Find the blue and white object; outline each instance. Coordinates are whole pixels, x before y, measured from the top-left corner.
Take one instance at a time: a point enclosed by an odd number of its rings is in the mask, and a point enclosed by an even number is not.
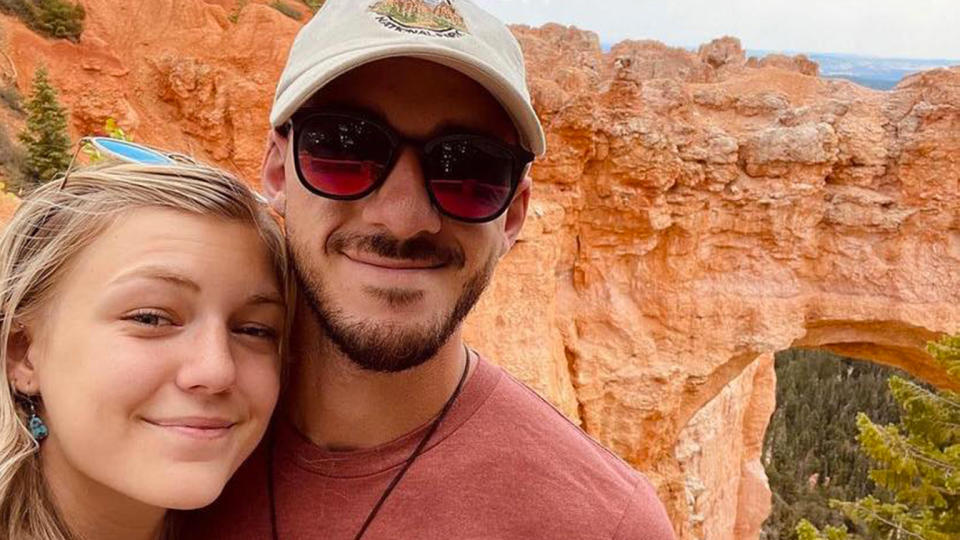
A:
[[[177,163],[173,159],[162,153],[148,147],[130,142],[106,137],[91,137],[85,141],[92,146],[102,154],[109,157],[133,163],[149,165],[171,165]]]

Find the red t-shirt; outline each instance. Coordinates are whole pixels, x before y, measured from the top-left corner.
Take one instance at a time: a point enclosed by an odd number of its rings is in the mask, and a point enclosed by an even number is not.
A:
[[[591,439],[535,393],[492,364],[482,360],[429,443],[387,499],[363,539],[622,539],[667,540],[675,538],[667,514],[648,480]],[[426,426],[381,447],[349,452],[331,452],[315,446],[284,420],[274,425],[273,480],[278,536],[281,540],[352,540],[375,503],[425,434]],[[264,442],[231,480],[222,495],[212,506],[187,515],[184,531],[188,539],[272,539],[272,532],[268,486],[269,462]]]

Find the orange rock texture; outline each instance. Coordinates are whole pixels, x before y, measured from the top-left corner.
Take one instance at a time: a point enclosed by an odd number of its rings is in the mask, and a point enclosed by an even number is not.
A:
[[[775,404],[772,353],[791,347],[820,348],[901,367],[933,383],[945,383],[922,346],[940,333],[960,331],[960,67],[915,74],[890,92],[873,91],[847,82],[817,78],[818,66],[802,56],[747,59],[737,39],[721,38],[692,52],[649,41],[623,42],[604,53],[595,34],[553,24],[540,28],[514,27],[527,58],[531,91],[548,135],[549,154],[533,168],[534,196],[528,224],[468,324],[468,341],[543,394],[600,441],[647,474],[658,487],[681,539],[755,539],[771,503],[761,458],[763,434]],[[258,1],[240,6],[232,0],[82,0],[89,17],[80,44],[38,38],[13,18],[1,17],[2,47],[24,92],[36,65],[46,63],[71,115],[73,136],[98,131],[111,116],[139,141],[190,153],[256,180],[274,86],[299,23]]]

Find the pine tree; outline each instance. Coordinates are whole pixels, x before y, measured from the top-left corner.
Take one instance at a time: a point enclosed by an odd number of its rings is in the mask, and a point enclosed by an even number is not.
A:
[[[852,502],[831,500],[831,506],[840,510],[851,520],[868,532],[870,538],[884,538],[930,540],[947,540],[960,538],[960,394],[947,390],[933,391],[898,377],[891,377],[889,383],[891,391],[902,409],[900,423],[879,427],[862,413],[857,417],[861,450],[876,464],[869,474],[877,487],[874,494]],[[960,381],[960,334],[929,344],[928,351],[949,375]],[[831,528],[821,533],[804,519],[795,529],[802,540],[832,539],[839,540],[855,537],[840,529]]]
[[[764,444],[764,461],[770,486],[775,494],[771,514],[763,526],[763,538],[797,540],[795,525],[804,516],[816,527],[837,526],[847,521],[843,512],[828,507],[829,499],[855,500],[873,492],[869,478],[870,460],[858,451],[856,419],[857,411],[867,411],[874,420],[887,423],[899,421],[899,407],[888,390],[887,379],[898,370],[882,365],[840,357],[823,350],[790,349],[776,354],[777,394],[777,409],[771,418]]]
[[[59,103],[56,90],[50,83],[46,69],[41,66],[35,72],[32,93],[26,105],[28,116],[25,129],[19,137],[26,149],[27,156],[24,168],[25,181],[28,187],[48,181],[68,167],[70,160],[69,150],[70,142],[67,132],[67,119],[66,112]]]

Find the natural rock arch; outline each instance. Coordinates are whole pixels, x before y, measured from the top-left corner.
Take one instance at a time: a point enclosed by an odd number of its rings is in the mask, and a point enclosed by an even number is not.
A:
[[[647,42],[621,44],[604,56],[592,34],[555,26],[516,29],[532,70],[532,90],[547,127],[550,154],[534,171],[532,217],[516,249],[507,258],[469,328],[472,341],[546,395],[592,434],[654,479],[683,538],[754,538],[769,508],[765,474],[759,461],[765,427],[775,405],[772,353],[792,347],[811,347],[896,366],[935,384],[948,384],[922,347],[929,340],[960,327],[960,69],[932,71],[909,78],[891,92],[872,91],[847,82],[816,79],[802,60],[794,70],[781,59],[770,68],[731,53],[728,39],[721,44],[726,63],[704,63],[702,57],[718,58],[707,45],[697,55]]]

